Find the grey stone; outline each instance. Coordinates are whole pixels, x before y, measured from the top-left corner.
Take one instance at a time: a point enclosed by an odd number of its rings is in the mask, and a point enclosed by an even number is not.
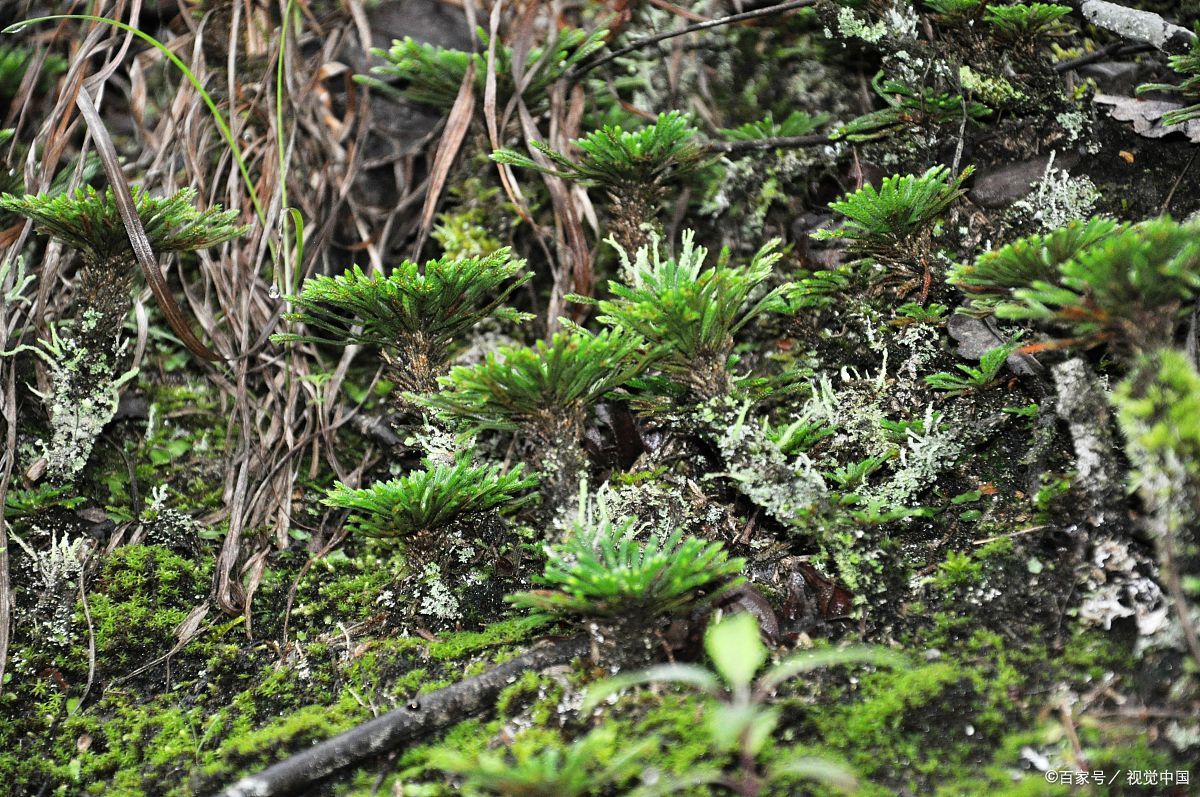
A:
[[[1049,162],[1049,155],[1003,166],[977,177],[970,191],[971,200],[983,207],[997,209],[1004,208],[1029,193],[1035,183],[1042,178]],[[1069,169],[1078,162],[1078,157],[1074,152],[1058,153],[1055,159],[1055,167],[1059,169]]]

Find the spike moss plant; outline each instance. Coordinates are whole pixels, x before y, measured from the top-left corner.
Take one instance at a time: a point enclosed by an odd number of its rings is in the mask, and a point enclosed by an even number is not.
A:
[[[449,421],[460,422],[473,429],[520,430],[528,435],[537,451],[536,458],[550,489],[553,503],[568,496],[585,461],[581,444],[588,408],[605,394],[629,382],[642,371],[648,360],[642,337],[620,328],[594,334],[574,326],[554,334],[549,342],[539,341],[532,347],[502,347],[474,366],[457,366],[439,380],[442,390],[412,398]]]
[[[744,568],[744,560],[730,559],[721,544],[684,536],[679,529],[662,538],[652,535],[645,542],[635,539],[636,518],[628,518],[616,524],[606,520],[595,525],[585,524],[576,527],[563,543],[546,546],[547,560],[543,574],[532,580],[544,588],[508,596],[511,604],[562,619],[593,620],[610,626],[651,628],[658,619],[678,613],[721,588],[732,585]]]
[[[1120,354],[1152,349],[1172,340],[1177,325],[1200,292],[1200,223],[1179,223],[1166,216],[1126,226],[1100,220],[1074,222],[1047,235],[1030,237],[979,258],[973,266],[960,267],[951,274],[951,281],[993,306],[998,317],[1037,321],[1068,337],[1056,339],[1052,346],[1111,344]]]
[[[635,131],[626,131],[618,126],[606,126],[572,143],[580,152],[577,160],[540,142],[533,142],[533,147],[549,160],[549,165],[543,165],[524,155],[508,149],[497,150],[492,156],[495,161],[549,173],[583,185],[607,189],[611,218],[611,234],[626,251],[634,252],[649,241],[643,225],[655,228],[657,212],[669,186],[707,166],[712,160],[698,140],[698,132],[683,114],[673,111],[659,115],[655,122]]]
[[[851,252],[873,260],[886,269],[884,280],[895,281],[922,275],[924,282],[923,294],[927,293],[930,279],[930,256],[935,225],[952,203],[965,192],[961,184],[974,170],[969,166],[955,177],[946,166],[934,166],[921,175],[892,176],[884,178],[879,188],[867,185],[830,205],[830,209],[846,219],[840,227],[831,231],[818,231],[813,237],[819,239],[841,238],[847,241]]]
[[[498,467],[475,467],[464,458],[453,466],[431,465],[393,480],[376,483],[367,488],[355,489],[338,482],[322,501],[328,506],[350,510],[349,524],[359,532],[375,537],[399,537],[411,540],[425,537],[467,515],[501,509],[514,509],[535,499],[535,494],[520,494],[537,486],[537,479],[523,477],[521,464],[504,474]]]
[[[456,339],[486,317],[521,320],[529,317],[503,305],[510,295],[533,276],[523,271],[525,260],[511,258],[511,250],[501,249],[484,256],[456,259],[444,258],[427,262],[423,267],[406,259],[386,275],[364,273],[358,266],[338,276],[319,276],[306,281],[300,294],[289,298],[297,309],[284,315],[287,320],[306,325],[310,331],[274,335],[273,340],[318,342],[339,345],[361,344],[380,348],[388,367],[388,375],[405,391],[421,394],[436,390],[435,380],[444,370]]]
[[[679,255],[674,258],[662,257],[655,237],[649,246],[639,250],[634,263],[621,251],[626,267],[626,281],[608,283],[612,298],[596,301],[579,296],[573,299],[598,305],[601,314],[597,320],[613,328],[633,330],[644,337],[655,353],[655,367],[687,390],[691,398],[701,402],[729,394],[732,384],[728,366],[736,333],[761,314],[786,312],[788,284],[764,291],[759,288],[771,275],[773,266],[780,258],[775,240],[763,246],[745,267],[728,266],[726,252],[715,266],[704,268],[708,250],[694,245],[694,233],[685,230]]]
[[[121,330],[132,304],[130,293],[137,262],[111,188],[102,192],[85,186],[70,194],[0,196],[0,208],[30,218],[41,232],[78,251],[82,259],[75,296],[76,318],[69,333],[52,332],[51,339],[43,343],[41,354],[53,371],[51,394],[48,398],[52,435],[45,452],[50,475],[66,481],[74,477],[86,463],[96,436],[112,417],[116,407],[117,388],[133,374],[118,377],[118,363],[123,347]],[[154,254],[186,252],[215,246],[243,234],[248,228],[234,224],[238,212],[222,210],[219,206],[202,211],[194,208],[195,190],[184,189],[168,197],[153,197],[135,186],[133,201]]]

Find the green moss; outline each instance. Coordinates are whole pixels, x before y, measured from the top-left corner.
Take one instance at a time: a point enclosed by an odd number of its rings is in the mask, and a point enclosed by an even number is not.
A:
[[[105,561],[88,602],[95,634],[97,658],[103,672],[118,672],[145,664],[169,651],[176,641],[176,630],[192,610],[204,601],[208,586],[207,567],[201,567],[159,545],[130,545],[117,548]],[[80,604],[78,622],[84,621]]]
[[[463,632],[446,635],[441,641],[432,643],[429,647],[429,656],[439,660],[457,660],[470,653],[487,648],[505,645],[513,645],[531,638],[534,631],[546,624],[545,618],[522,616],[490,624],[480,632]]]

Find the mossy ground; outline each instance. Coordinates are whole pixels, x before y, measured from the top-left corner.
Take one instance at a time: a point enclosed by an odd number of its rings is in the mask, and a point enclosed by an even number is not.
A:
[[[1081,609],[1098,581],[1095,547],[1110,537],[1152,578],[1153,546],[1138,532],[1136,498],[1104,528],[1090,527],[1068,429],[1055,421],[1053,386],[1046,377],[1006,375],[986,389],[951,397],[929,388],[922,378],[962,363],[944,321],[906,323],[897,312],[905,297],[860,275],[839,294],[750,325],[738,338],[736,374],[775,375],[790,367],[810,375],[797,390],[756,402],[745,437],[725,439],[740,401],[640,418],[614,400],[587,421],[585,500],[718,541],[748,561],[782,628],[772,654],[861,640],[894,648],[909,664],[898,669],[834,668],[793,679],[770,698],[783,715],[760,765],[818,755],[854,769],[864,795],[1187,795],[1127,785],[1124,772],[1193,770],[1200,739],[1195,719],[1195,673],[1176,649],[1145,646],[1134,616],[1092,622]],[[502,595],[528,587],[541,562],[538,544],[555,536],[565,519],[544,506],[467,527],[495,557],[434,574],[400,542],[352,536],[317,557],[339,525],[319,500],[340,475],[324,457],[302,459],[286,542],[277,545],[267,527],[244,530],[266,561],[246,617],[221,613],[212,600],[214,566],[229,523],[225,492],[234,428],[229,398],[171,342],[152,342],[147,362],[75,484],[10,493],[6,513],[16,534],[41,555],[67,544],[80,568],[41,575],[26,548],[10,545],[16,614],[0,710],[0,791],[17,795],[205,795],[381,713],[518,655],[537,639],[575,631],[509,610]],[[1093,210],[1136,221],[1166,209],[1180,217],[1200,209],[1200,168],[1187,172],[1196,144],[1146,139],[1093,111],[1087,84],[1067,88],[1051,70],[1049,47],[1004,79],[1020,96],[996,90],[994,43],[968,47],[952,36],[912,53],[836,34],[838,10],[824,2],[816,13],[722,31],[703,45],[707,72],[695,63],[668,77],[653,55],[623,63],[622,102],[658,112],[703,95],[729,127],[801,106],[846,121],[861,111],[869,79],[878,66],[913,74],[962,61],[990,76],[996,115],[984,126],[913,121],[884,139],[800,150],[766,149],[726,160],[703,174],[657,222],[696,228],[701,241],[745,259],[770,237],[782,236],[787,252],[772,280],[803,279],[845,259],[807,236],[830,220],[823,209],[860,180],[956,160],[987,172],[1064,145],[1099,193]],[[614,727],[622,741],[654,738],[643,778],[684,778],[705,764],[736,768],[734,758],[713,753],[705,729],[708,699],[675,687],[640,689],[581,717],[580,692],[607,672],[587,660],[513,681],[493,711],[311,787],[310,795],[453,795],[462,783],[433,764],[436,751],[510,748],[516,757],[566,745],[598,726]],[[485,156],[487,136],[475,128],[454,170],[434,241],[449,254],[470,254],[504,243],[537,260],[538,239],[507,204]],[[888,460],[851,490],[831,491],[810,513],[772,514],[801,488],[754,468],[771,454],[790,462],[755,422],[780,427],[816,412],[838,428],[808,452],[818,468],[837,469],[877,454]],[[944,280],[947,265],[1039,227],[1035,216],[1018,207],[983,208],[969,195],[940,222],[928,301],[957,307],[963,296]],[[348,424],[335,431],[340,462],[364,462],[363,480],[384,479],[415,465],[426,452],[410,440],[385,449]],[[348,372],[345,393],[366,415],[385,417],[397,403],[394,388],[360,360]],[[31,465],[48,430],[36,399],[24,392],[17,470]],[[485,433],[475,448],[484,460],[539,459],[525,439]],[[839,611],[785,565],[798,557],[848,597]],[[463,348],[489,350],[509,335],[537,339],[547,320],[536,329],[483,327]],[[1047,781],[1044,770],[1105,771],[1116,782],[1077,788]],[[555,280],[545,262],[519,300],[540,312]],[[643,33],[675,21],[662,7],[646,5],[630,24]],[[833,789],[784,778],[765,787],[768,794],[833,794]],[[549,220],[552,200],[539,180],[524,183],[532,213]],[[602,247],[594,262],[597,291],[620,271],[617,256]],[[1094,351],[1086,356],[1104,379],[1120,377],[1120,365]],[[634,123],[613,105],[587,113]],[[702,660],[698,645],[681,645],[671,655]],[[1084,30],[1069,45],[1096,44]],[[735,462],[751,482],[729,477]]]

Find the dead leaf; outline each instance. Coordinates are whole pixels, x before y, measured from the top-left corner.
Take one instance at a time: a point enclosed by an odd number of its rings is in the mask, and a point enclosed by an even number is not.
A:
[[[1168,101],[1144,99],[1105,94],[1096,94],[1093,99],[1094,103],[1109,107],[1112,118],[1121,121],[1132,122],[1134,131],[1145,138],[1161,138],[1174,133],[1182,133],[1193,143],[1200,143],[1200,119],[1194,119],[1176,125],[1166,126],[1161,123],[1162,116],[1169,112],[1181,109],[1184,105]]]

